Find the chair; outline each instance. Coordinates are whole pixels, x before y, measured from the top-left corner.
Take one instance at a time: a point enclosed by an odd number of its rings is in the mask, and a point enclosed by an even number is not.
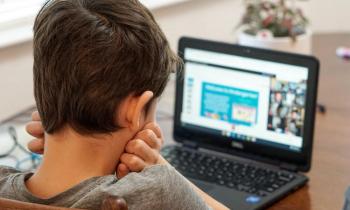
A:
[[[43,205],[39,204],[29,203],[13,200],[2,198],[0,198],[0,209],[3,210],[78,210],[78,209],[59,207]],[[122,198],[115,196],[110,196],[106,198],[105,198],[101,206],[101,210],[127,210],[128,208],[125,200]]]

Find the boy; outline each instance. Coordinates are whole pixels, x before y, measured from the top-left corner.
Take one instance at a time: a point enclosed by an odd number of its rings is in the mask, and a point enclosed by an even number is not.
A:
[[[34,90],[37,107],[45,134],[44,154],[42,163],[35,173],[25,173],[4,167],[0,167],[0,196],[21,201],[76,208],[99,209],[101,202],[106,195],[118,195],[125,199],[130,209],[209,209],[208,205],[215,209],[225,209],[225,207],[201,191],[186,180],[159,155],[155,139],[160,138],[160,134],[154,125],[154,118],[157,100],[166,85],[169,75],[179,64],[178,58],[170,49],[167,41],[149,11],[136,0],[51,0],[45,4],[35,20],[34,29]],[[119,177],[126,176],[119,180],[113,175],[118,164]],[[127,174],[128,170],[139,172]]]

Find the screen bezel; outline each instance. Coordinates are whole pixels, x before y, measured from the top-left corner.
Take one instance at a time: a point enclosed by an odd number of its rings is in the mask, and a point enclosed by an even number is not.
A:
[[[186,48],[196,49],[220,53],[245,57],[262,60],[282,63],[287,64],[296,65],[308,68],[308,74],[304,125],[303,142],[301,152],[295,152],[291,151],[249,142],[239,141],[242,145],[242,148],[235,148],[231,146],[232,138],[209,134],[205,134],[201,132],[188,129],[182,126],[181,120],[181,116],[183,96],[184,75],[185,69],[177,71],[176,80],[176,87],[175,110],[173,134],[175,141],[182,143],[184,140],[193,142],[200,146],[207,147],[231,154],[242,154],[255,158],[265,160],[272,160],[277,164],[286,164],[295,166],[296,170],[305,172],[310,170],[313,140],[316,104],[319,67],[319,62],[315,57],[260,49],[219,42],[186,37],[182,37],[179,42],[178,51],[179,56],[184,60],[184,53]]]

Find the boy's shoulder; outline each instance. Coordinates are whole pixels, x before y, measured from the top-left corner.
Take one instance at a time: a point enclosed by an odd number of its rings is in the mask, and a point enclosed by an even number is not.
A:
[[[165,181],[169,176],[172,170],[170,167],[163,165],[156,165],[147,167],[141,172],[137,173],[133,172],[119,180],[113,175],[104,176],[84,183],[84,189],[80,189],[75,192],[78,198],[71,207],[75,208],[92,209],[98,209],[102,200],[109,195],[113,195],[121,197],[127,201],[129,209],[139,209],[141,208],[146,210],[151,209],[163,209],[160,200],[164,195],[165,189],[167,185]],[[83,194],[85,196],[80,196],[79,194]],[[89,189],[85,188],[90,185]]]
[[[8,177],[9,176],[14,174],[21,173],[20,171],[14,168],[7,166],[0,166],[0,180],[1,180]]]
[[[90,203],[90,199],[95,200],[98,196],[101,199],[107,195],[115,195],[123,198],[127,201],[129,209],[142,209],[146,210],[157,209],[179,209],[186,210],[209,209],[205,203],[194,191],[187,180],[181,175],[170,165],[154,165],[145,168],[141,173],[131,173],[125,177],[117,181],[110,176],[104,177],[98,185],[98,186],[85,195],[84,202],[77,202],[75,207],[84,208],[88,208],[92,206],[85,206]]]
[[[26,174],[14,168],[6,166],[0,166],[0,197],[2,197],[12,199],[16,199],[13,189],[14,184],[17,176],[18,178],[20,175],[24,175]]]

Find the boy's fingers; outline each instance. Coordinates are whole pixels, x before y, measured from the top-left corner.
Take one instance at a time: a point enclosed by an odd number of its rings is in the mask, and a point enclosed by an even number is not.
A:
[[[146,163],[140,158],[135,155],[126,153],[123,153],[121,156],[120,161],[127,166],[130,171],[135,172],[139,172],[143,170],[146,166]]]
[[[151,163],[152,164],[156,162],[157,162],[157,156],[152,148],[149,147],[143,140],[139,139],[136,139],[131,141],[127,144],[125,149],[127,153],[133,154],[137,156],[141,159],[147,163]]]
[[[43,154],[44,148],[44,139],[40,138],[39,139],[35,139],[30,141],[27,146],[27,147],[31,152],[39,154]]]
[[[130,172],[128,168],[124,163],[120,163],[119,165],[118,163],[117,171],[117,175],[118,179],[120,179],[127,175],[128,175],[129,171]]]
[[[32,114],[32,116],[31,116],[33,121],[41,121],[40,115],[39,115],[38,111],[34,111]]]
[[[26,126],[26,131],[31,135],[37,138],[42,138],[44,135],[44,130],[41,122],[37,121],[31,121],[33,122],[29,122]]]
[[[141,131],[136,135],[135,139],[141,139],[145,141],[151,148],[159,150],[160,149],[162,144],[162,140],[156,136],[156,134],[150,129],[146,129]]]
[[[153,122],[146,124],[144,128],[145,129],[149,129],[153,131],[156,135],[159,138],[163,138],[161,129],[159,125]]]

